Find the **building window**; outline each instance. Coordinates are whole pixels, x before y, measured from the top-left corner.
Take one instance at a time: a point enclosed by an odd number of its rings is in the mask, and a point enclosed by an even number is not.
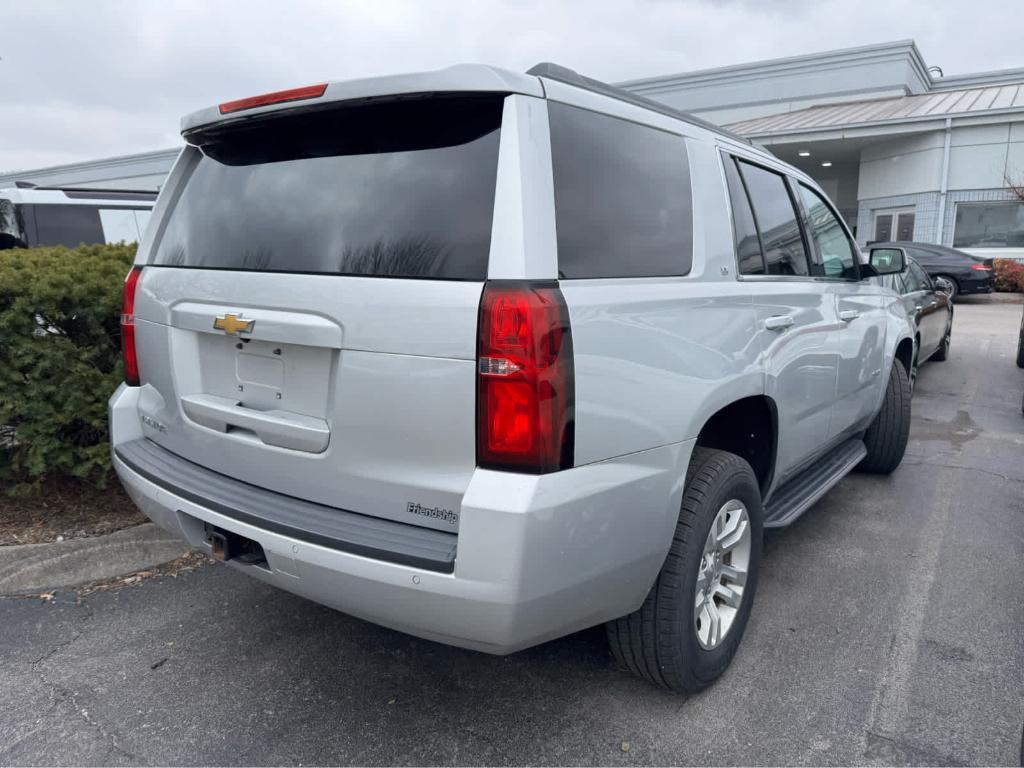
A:
[[[957,203],[953,243],[953,247],[994,248],[1024,248],[1024,202],[997,202],[973,204]]]

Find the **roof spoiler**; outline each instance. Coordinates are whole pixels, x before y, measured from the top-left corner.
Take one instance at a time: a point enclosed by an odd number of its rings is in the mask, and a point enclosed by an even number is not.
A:
[[[560,82],[612,98],[699,126],[713,132],[746,144],[751,144],[749,140],[710,122],[662,103],[633,93],[627,90],[584,76],[569,68],[549,62],[541,62],[529,69],[527,74]]]

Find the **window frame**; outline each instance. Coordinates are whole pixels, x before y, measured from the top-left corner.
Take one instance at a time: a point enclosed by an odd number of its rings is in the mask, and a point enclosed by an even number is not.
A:
[[[745,180],[738,166],[737,157],[721,148],[722,172],[723,186],[729,205],[735,267],[738,279],[765,277],[771,277],[767,271],[767,264],[765,260],[764,247],[756,214],[750,201],[750,197]],[[739,181],[742,193],[749,209],[754,226],[755,234],[758,241],[762,267],[762,274],[743,273],[740,268],[739,249],[739,243],[736,237],[737,233],[736,222],[736,207],[730,187],[726,165],[732,163],[734,172]]]
[[[1007,200],[973,201],[954,201],[952,240],[950,247],[960,250],[967,249],[999,250],[1004,249],[1010,250],[1019,248],[1022,246],[1010,245],[977,245],[973,244],[963,245],[957,245],[957,219],[962,208],[1005,206],[1015,205],[1024,207],[1024,201],[1020,200],[1011,199]]]
[[[815,267],[820,271],[819,277],[823,280],[831,282],[847,282],[851,283],[860,282],[863,277],[860,268],[859,249],[847,229],[841,216],[825,195],[806,183],[794,177],[788,177],[794,188],[793,191],[799,201],[803,226],[805,233],[805,240],[813,246],[809,250]],[[809,212],[804,204],[799,187],[804,187],[821,201],[839,225],[851,249],[856,277],[833,277],[825,274],[823,259],[816,240]]]

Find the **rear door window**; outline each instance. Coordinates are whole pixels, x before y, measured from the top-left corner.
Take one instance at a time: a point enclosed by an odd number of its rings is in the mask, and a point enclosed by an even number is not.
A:
[[[153,262],[157,265],[217,269],[467,280],[486,279],[494,201],[503,96],[499,94],[408,99],[307,111],[246,121],[186,137],[204,153],[190,174],[158,244]]]
[[[780,174],[738,159],[738,164],[745,182],[760,234],[768,274],[787,276],[806,276],[810,274],[809,261],[799,220],[785,178]]]
[[[692,256],[692,217],[690,181],[685,139],[680,136],[613,117],[550,101],[549,112],[559,268],[560,278],[642,277],[684,275],[690,271]]]
[[[26,217],[26,226],[29,231],[30,244],[36,246],[57,246],[76,247],[82,244],[93,244],[105,242],[98,208],[90,205],[56,204],[34,204],[22,206]]]
[[[733,229],[739,273],[743,275],[760,275],[766,273],[759,236],[748,197],[737,168],[735,159],[730,156],[724,156],[724,164],[732,211]]]

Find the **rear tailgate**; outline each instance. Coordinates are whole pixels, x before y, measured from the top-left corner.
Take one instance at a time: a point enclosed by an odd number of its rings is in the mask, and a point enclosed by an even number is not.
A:
[[[147,437],[177,455],[240,481],[320,504],[447,531],[457,530],[460,501],[475,468],[475,351],[478,308],[489,256],[502,97],[477,95],[401,101],[275,116],[189,137],[203,148],[188,148],[182,161],[187,176],[161,220],[135,301],[136,335],[141,375],[140,418]]]

